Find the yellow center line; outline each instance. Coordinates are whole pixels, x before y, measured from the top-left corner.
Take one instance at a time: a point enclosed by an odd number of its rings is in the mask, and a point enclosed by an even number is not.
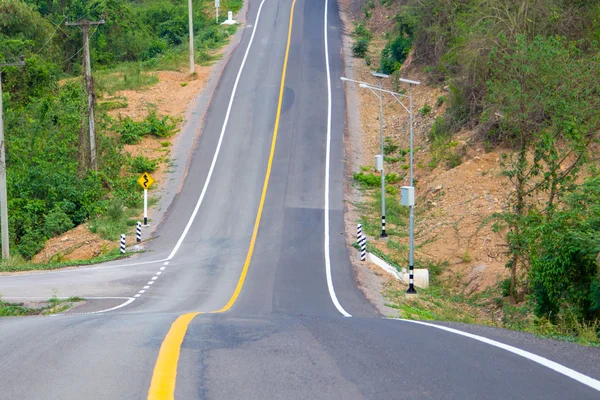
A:
[[[182,314],[174,321],[161,346],[155,366],[148,394],[148,400],[174,400],[178,363],[182,344],[189,325],[193,318],[200,314],[206,314],[202,312]],[[287,41],[281,80],[277,110],[270,152],[262,192],[251,238],[245,262],[236,287],[227,304],[223,308],[209,313],[221,313],[229,310],[234,304],[239,296],[245,281],[254,250],[268,187],[277,140],[283,97],[291,38],[294,12],[296,0],[293,0],[291,7]]]

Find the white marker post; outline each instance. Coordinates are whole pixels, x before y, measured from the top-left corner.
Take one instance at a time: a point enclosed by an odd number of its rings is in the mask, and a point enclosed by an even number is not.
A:
[[[148,215],[147,211],[148,201],[148,189],[144,189],[144,225],[146,226],[148,225],[147,220]]]
[[[220,5],[220,0],[215,0],[216,16],[216,23],[218,24],[219,9]]]

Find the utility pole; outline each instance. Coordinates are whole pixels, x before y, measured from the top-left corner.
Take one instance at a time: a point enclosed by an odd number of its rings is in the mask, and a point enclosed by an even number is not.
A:
[[[103,20],[94,22],[84,19],[77,22],[69,23],[68,21],[65,26],[80,26],[83,33],[83,44],[84,56],[86,89],[88,97],[88,112],[89,134],[90,145],[89,149],[90,155],[90,168],[96,171],[98,170],[95,132],[94,113],[94,97],[93,78],[91,72],[91,67],[89,45],[89,28],[93,25],[101,25],[106,22]]]
[[[7,201],[6,176],[6,167],[5,148],[4,133],[3,114],[2,91],[2,72],[0,69],[0,219],[2,259],[7,261],[10,257],[9,240],[8,212]],[[10,63],[0,64],[0,67],[11,66],[24,66],[24,56],[21,56],[19,62],[15,63]]]
[[[189,27],[189,43],[190,51],[189,49],[190,65],[190,72],[192,75],[195,71],[195,67],[194,46],[194,38],[193,21],[192,0],[188,0]]]

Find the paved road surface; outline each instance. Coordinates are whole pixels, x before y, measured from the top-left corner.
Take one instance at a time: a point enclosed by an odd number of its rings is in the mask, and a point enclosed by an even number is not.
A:
[[[470,328],[478,334],[528,350],[566,366],[557,372],[532,360],[480,340],[410,322],[383,319],[356,288],[343,233],[343,144],[345,103],[342,85],[341,26],[335,1],[296,0],[288,46],[292,0],[251,0],[240,43],[231,56],[216,90],[181,192],[177,195],[150,246],[152,251],[129,261],[79,270],[0,277],[0,289],[5,297],[49,297],[55,289],[62,296],[102,297],[75,311],[88,312],[127,305],[105,313],[5,319],[0,321],[0,399],[129,399],[158,398],[203,399],[585,399],[600,399],[600,393],[591,387],[600,379],[598,350],[541,341],[527,335]],[[568,367],[585,374],[572,379]],[[328,12],[326,43],[324,26],[325,6]],[[287,59],[287,73],[282,87],[282,70]],[[329,69],[324,44],[328,43]]]

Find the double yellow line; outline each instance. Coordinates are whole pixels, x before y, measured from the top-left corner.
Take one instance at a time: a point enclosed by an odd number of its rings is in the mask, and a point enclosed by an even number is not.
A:
[[[178,363],[182,344],[190,322],[199,314],[206,314],[202,312],[184,314],[178,317],[172,325],[161,346],[154,370],[147,398],[151,400],[161,400],[174,399]],[[277,110],[270,152],[261,196],[248,251],[242,271],[236,287],[228,302],[223,308],[208,313],[221,313],[229,310],[235,303],[242,289],[248,271],[255,245],[266,196],[272,167],[280,119],[288,60],[291,38],[294,12],[296,0],[293,0],[291,7],[287,41],[281,80]]]

